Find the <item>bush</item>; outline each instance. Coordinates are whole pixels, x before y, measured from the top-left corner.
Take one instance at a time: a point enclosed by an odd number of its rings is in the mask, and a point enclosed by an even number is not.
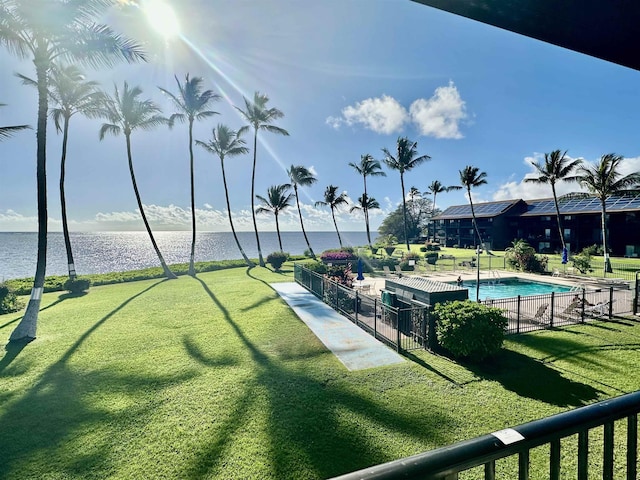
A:
[[[74,279],[69,278],[65,281],[64,286],[64,290],[65,290],[73,294],[79,294],[85,292],[90,289],[91,281],[87,279],[76,278]]]
[[[24,306],[24,302],[18,298],[14,291],[12,291],[6,284],[2,283],[0,285],[0,314],[12,313],[21,310]]]
[[[354,253],[353,249],[339,249],[337,250],[328,250],[323,252],[320,257],[324,263],[344,263],[356,260],[357,258],[356,254]]]
[[[436,252],[430,252],[429,254],[428,252],[425,256],[426,261],[428,264],[435,265],[439,257],[439,254]]]
[[[311,262],[304,264],[304,267],[311,271],[319,274],[323,274],[327,273],[328,268],[325,264],[320,261],[313,261],[315,262]]]
[[[442,250],[439,243],[425,242],[425,245],[426,251],[434,252]],[[421,247],[421,251],[423,251],[422,249]]]
[[[496,354],[501,349],[504,338],[504,334],[508,321],[503,314],[500,309],[468,301],[454,301],[435,305],[433,312],[436,318],[436,332],[439,345],[446,349],[456,358],[467,359],[474,362],[480,362]]]
[[[603,255],[603,249],[601,245],[597,245],[595,244],[588,247],[586,247],[582,250],[581,254],[590,256]]]
[[[583,274],[591,273],[593,270],[591,266],[591,257],[588,253],[588,249],[585,248],[579,255],[572,256],[571,260],[574,267]]]
[[[285,252],[280,251],[274,252],[269,254],[266,259],[267,263],[271,264],[273,268],[277,271],[279,271],[281,267],[284,263],[289,258],[289,254]]]
[[[548,257],[535,255],[535,249],[528,244],[525,240],[519,239],[512,242],[512,247],[507,248],[505,252],[505,258],[507,263],[510,267],[524,272],[537,273],[542,273],[547,270],[548,262]]]

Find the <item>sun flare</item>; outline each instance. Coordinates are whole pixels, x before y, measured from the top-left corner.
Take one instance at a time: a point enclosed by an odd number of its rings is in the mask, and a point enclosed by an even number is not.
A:
[[[180,27],[177,17],[173,9],[169,4],[159,0],[149,0],[144,3],[143,9],[150,25],[158,32],[166,38],[171,38],[179,35]]]

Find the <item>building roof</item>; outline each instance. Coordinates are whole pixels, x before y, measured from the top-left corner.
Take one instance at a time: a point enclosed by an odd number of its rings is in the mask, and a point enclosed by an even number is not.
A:
[[[640,71],[640,57],[638,53],[637,26],[640,21],[640,2],[632,0],[449,0],[412,0],[419,3],[446,11],[546,42],[625,66]]]
[[[395,278],[392,280],[386,280],[386,284],[393,287],[398,288],[398,286],[402,286],[431,293],[442,292],[449,292],[462,290],[466,289],[454,284],[450,284],[438,281],[423,277],[415,277],[412,276],[408,277]]]
[[[513,200],[509,200],[480,203],[474,203],[474,210],[476,218],[495,217],[503,214],[523,200],[517,199]],[[469,204],[450,206],[440,214],[433,218],[435,220],[463,218],[472,218],[471,208]]]
[[[553,198],[544,198],[544,199],[520,200],[521,199],[473,204],[477,218],[495,217],[505,213],[515,205],[520,202],[526,205],[526,212],[512,212],[517,216],[539,216],[556,214]],[[577,195],[569,195],[559,198],[559,209],[563,215],[592,214],[601,212],[600,200],[594,196],[581,194]],[[608,197],[605,204],[608,213],[632,211],[640,211],[640,192]],[[433,220],[472,218],[471,209],[469,204],[448,207],[442,214],[433,218]]]

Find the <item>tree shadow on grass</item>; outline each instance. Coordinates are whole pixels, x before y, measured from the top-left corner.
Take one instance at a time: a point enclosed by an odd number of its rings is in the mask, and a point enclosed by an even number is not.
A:
[[[15,393],[0,417],[0,451],[4,460],[0,463],[0,478],[33,477],[44,472],[57,472],[58,476],[81,477],[103,476],[96,472],[112,472],[111,453],[120,445],[121,439],[111,435],[95,435],[91,433],[106,426],[124,431],[129,428],[144,428],[148,417],[162,401],[162,395],[150,395],[149,392],[159,392],[167,386],[187,379],[193,375],[171,376],[133,375],[111,370],[96,368],[81,375],[69,366],[69,360],[92,333],[132,301],[162,282],[157,282],[123,302],[85,331],[63,355],[40,375],[36,383],[17,399]],[[127,392],[127,398],[139,396],[138,401],[131,401],[128,406],[112,411],[89,401],[99,391],[102,399],[113,395],[119,398],[120,392]],[[2,360],[3,370],[23,350],[25,346],[11,342]],[[91,439],[89,445],[81,435],[86,429]],[[49,466],[50,456],[56,460]],[[40,344],[38,348],[46,348],[46,344]],[[41,452],[50,452],[42,457]]]
[[[549,365],[521,353],[503,349],[500,354],[495,357],[491,361],[481,365],[473,364],[466,365],[469,369],[482,378],[499,382],[504,388],[521,396],[562,407],[578,407],[596,400],[602,392],[590,385],[574,381],[563,376],[561,372]]]
[[[204,289],[245,348],[254,364],[255,378],[249,382],[233,413],[209,443],[204,444],[184,476],[190,478],[224,475],[225,452],[239,432],[243,432],[252,415],[268,415],[269,451],[264,452],[272,469],[271,476],[275,478],[316,477],[325,478],[393,459],[389,450],[380,442],[371,441],[372,432],[362,425],[358,418],[366,418],[368,422],[399,434],[422,440],[427,444],[450,444],[454,427],[458,422],[445,411],[436,409],[427,415],[407,415],[389,410],[370,399],[354,393],[339,383],[327,383],[283,364],[281,356],[271,357],[259,349],[250,339],[206,283],[199,279]],[[257,398],[265,395],[269,405],[265,411],[253,412],[252,407]],[[344,417],[354,419],[351,425]]]

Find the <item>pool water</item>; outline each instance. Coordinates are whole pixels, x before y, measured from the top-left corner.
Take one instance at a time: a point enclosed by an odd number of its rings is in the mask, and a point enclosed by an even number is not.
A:
[[[495,299],[515,297],[519,295],[524,296],[547,294],[554,292],[569,292],[571,287],[563,285],[517,279],[502,279],[498,281],[480,281],[480,298],[483,300],[487,298]],[[476,300],[476,281],[465,281],[462,286],[469,290],[469,300]]]

